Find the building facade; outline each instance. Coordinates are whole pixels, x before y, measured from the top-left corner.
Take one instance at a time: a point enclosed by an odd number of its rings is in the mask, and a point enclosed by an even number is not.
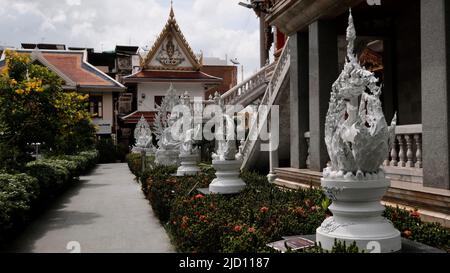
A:
[[[200,100],[207,99],[216,92],[223,93],[236,85],[237,79],[237,67],[218,61],[210,60],[208,65],[204,65],[202,54],[197,55],[193,51],[182,32],[176,20],[173,8],[171,8],[169,18],[157,39],[151,48],[141,60],[140,65],[132,74],[122,78],[123,83],[135,94],[136,104],[132,113],[121,117],[123,124],[123,139],[128,139],[129,145],[133,141],[131,133],[134,127],[143,115],[151,125],[152,124],[158,108],[171,84],[181,95],[187,91],[191,98],[196,98]]]
[[[89,110],[93,118],[93,122],[97,128],[97,136],[110,137],[114,131],[114,106],[113,99],[114,95],[125,91],[125,87],[114,79],[87,62],[87,51],[62,50],[58,49],[54,50],[40,49],[36,48],[34,49],[11,49],[21,54],[25,54],[29,55],[32,61],[46,67],[60,77],[63,81],[63,86],[64,90],[74,91],[85,94],[89,94]],[[4,61],[0,61],[0,69],[5,65]],[[3,54],[1,60],[4,60],[5,56]]]
[[[376,74],[383,86],[381,98],[385,116],[388,121],[397,113],[398,121],[395,145],[386,158],[383,167],[392,181],[392,185],[386,196],[386,200],[443,214],[440,221],[449,226],[450,204],[450,130],[449,125],[450,41],[450,4],[444,0],[409,0],[381,1],[381,6],[373,1],[353,0],[349,1],[331,0],[303,1],[287,0],[252,1],[253,7],[267,26],[271,27],[273,37],[261,39],[261,49],[267,49],[274,43],[280,43],[282,37],[277,32],[285,35],[287,43],[284,49],[289,57],[289,74],[286,78],[287,83],[283,89],[277,103],[280,107],[280,148],[271,154],[272,168],[278,177],[276,183],[286,186],[311,185],[320,186],[321,172],[329,160],[324,140],[324,125],[332,86],[344,64],[346,40],[345,35],[349,7],[351,7],[358,37],[355,49],[361,63]]]

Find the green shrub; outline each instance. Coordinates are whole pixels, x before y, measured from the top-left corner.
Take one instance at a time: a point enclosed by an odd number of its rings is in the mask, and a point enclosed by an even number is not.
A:
[[[80,170],[78,164],[77,165],[74,161],[63,159],[43,159],[39,161],[42,162],[52,164],[56,164],[61,166],[67,169],[69,173],[70,178],[77,177],[81,174],[82,170]]]
[[[40,188],[42,194],[47,195],[53,195],[57,191],[68,181],[70,176],[67,168],[58,163],[51,161],[46,161],[36,160],[38,161],[29,162],[26,166],[26,172],[30,175],[38,179]]]
[[[141,154],[139,153],[131,153],[126,156],[126,160],[129,168],[132,173],[138,178],[140,178],[143,174],[142,175],[141,158]],[[147,169],[152,169],[154,164],[155,157],[153,156],[146,156]]]
[[[186,177],[174,177],[170,176],[174,169],[158,166],[146,174],[149,178],[142,183],[143,190],[153,207],[156,214],[163,223],[167,223],[167,229],[171,233],[173,242],[181,252],[268,252],[273,251],[265,245],[272,241],[278,240],[283,236],[314,233],[315,229],[324,219],[327,213],[319,205],[325,197],[320,190],[298,191],[284,191],[268,183],[265,177],[252,173],[245,172],[242,176],[248,186],[238,195],[209,195],[205,196],[197,192],[196,188],[207,187],[214,177],[214,170],[210,168],[204,168],[202,173],[196,176]]]
[[[96,144],[96,148],[99,152],[99,163],[114,163],[117,161],[122,161],[126,159],[126,156],[128,152],[128,148],[127,146],[123,144],[119,144],[116,146],[113,142],[111,138],[104,138],[99,140],[98,140]]]
[[[0,174],[0,240],[4,231],[9,229],[16,223],[20,223],[26,220],[28,216],[28,213],[32,204],[39,196],[39,185],[37,179],[25,174],[18,174],[14,175],[8,174]]]
[[[47,157],[50,162],[58,163],[65,167],[69,170],[71,175],[76,177],[82,174],[87,172],[91,169],[96,165],[98,156],[98,152],[94,150],[95,151],[88,151],[82,152],[76,155],[62,155]]]
[[[413,211],[404,210],[397,207],[391,207],[387,206],[385,211],[385,215],[402,234],[402,236],[425,244],[431,246],[443,249],[450,253],[450,230],[441,226],[439,223],[432,223],[424,222],[420,219],[420,215],[417,211],[411,210]]]

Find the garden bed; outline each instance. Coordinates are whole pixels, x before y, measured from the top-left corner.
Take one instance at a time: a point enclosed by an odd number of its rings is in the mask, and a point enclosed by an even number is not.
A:
[[[266,177],[255,173],[245,172],[241,175],[247,186],[244,191],[237,195],[202,195],[195,189],[209,186],[208,185],[214,177],[214,170],[208,167],[203,167],[200,175],[189,177],[174,177],[170,175],[177,169],[170,167],[156,166],[152,169],[148,169],[140,178],[142,189],[152,206],[155,213],[170,235],[172,242],[180,252],[217,253],[240,253],[273,252],[266,244],[280,239],[284,236],[308,234],[314,234],[316,229],[330,213],[327,208],[330,202],[322,192],[316,189],[298,190],[286,190],[268,183]],[[450,251],[450,230],[442,227],[436,223],[425,223],[421,221],[417,212],[388,207],[385,214],[402,233],[402,236],[431,246]],[[352,252],[359,251],[353,246],[347,246],[337,245],[333,252]],[[317,247],[309,250],[311,252],[321,252],[321,248]]]

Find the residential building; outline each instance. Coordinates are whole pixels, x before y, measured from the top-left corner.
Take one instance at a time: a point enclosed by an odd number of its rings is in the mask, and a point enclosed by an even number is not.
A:
[[[44,66],[58,75],[63,81],[63,89],[70,91],[74,91],[89,95],[89,110],[93,117],[93,122],[97,128],[97,135],[104,137],[111,137],[115,130],[114,125],[114,107],[113,98],[114,94],[124,92],[126,88],[117,81],[87,62],[87,50],[78,50],[50,49],[40,49],[34,46],[34,49],[11,49],[21,54],[25,54],[29,55],[33,62]],[[5,66],[4,60],[5,56],[3,53],[0,63],[0,70]]]

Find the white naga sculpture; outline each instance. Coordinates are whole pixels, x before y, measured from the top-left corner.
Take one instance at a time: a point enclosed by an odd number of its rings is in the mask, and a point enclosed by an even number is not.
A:
[[[334,216],[327,218],[317,230],[316,239],[326,249],[332,249],[335,239],[351,243],[355,241],[360,250],[370,251],[374,241],[382,252],[400,251],[401,245],[400,234],[387,219],[381,216],[384,210],[380,200],[390,185],[390,181],[385,178],[385,174],[381,168],[381,164],[390,150],[395,134],[396,117],[392,120],[392,124],[389,128],[384,117],[379,97],[381,93],[381,86],[377,86],[378,80],[373,73],[361,67],[354,53],[354,44],[356,36],[351,10],[347,32],[347,56],[344,68],[332,88],[330,102],[325,124],[325,143],[332,163],[324,170],[321,184],[326,194],[333,202],[329,208]]]
[[[136,142],[135,146],[131,149],[133,153],[137,153],[146,152],[146,154],[153,154],[154,152],[154,147],[152,143],[152,133],[149,125],[144,116],[141,116],[140,120],[138,122],[134,131],[134,135]]]
[[[223,103],[217,93],[215,99],[216,105],[219,105],[222,110],[222,114],[218,117],[219,121],[215,132],[217,144],[216,153],[212,153],[212,162],[213,166],[216,171],[216,178],[209,184],[209,192],[216,194],[233,194],[238,193],[244,189],[246,185],[244,181],[239,177],[240,173],[240,168],[242,164],[242,157],[241,150],[238,151],[236,147],[236,137],[234,120],[228,115],[224,113]]]
[[[201,129],[202,129],[201,124],[194,126],[193,112],[193,108],[190,101],[190,97],[186,91],[185,93],[181,98],[181,104],[187,107],[190,113],[189,117],[181,117],[180,119],[183,123],[182,142],[180,146],[180,155],[179,153],[180,166],[177,170],[177,176],[194,175],[200,172],[200,168],[196,165],[200,162],[200,151],[198,147],[194,147],[194,140],[200,139]]]
[[[179,164],[179,154],[181,142],[172,135],[172,126],[176,123],[177,117],[171,114],[173,108],[181,102],[172,84],[170,86],[165,96],[162,101],[161,105],[157,106],[158,111],[155,117],[154,128],[155,134],[158,141],[158,148],[155,157],[155,163],[159,165],[163,165],[167,166]]]

